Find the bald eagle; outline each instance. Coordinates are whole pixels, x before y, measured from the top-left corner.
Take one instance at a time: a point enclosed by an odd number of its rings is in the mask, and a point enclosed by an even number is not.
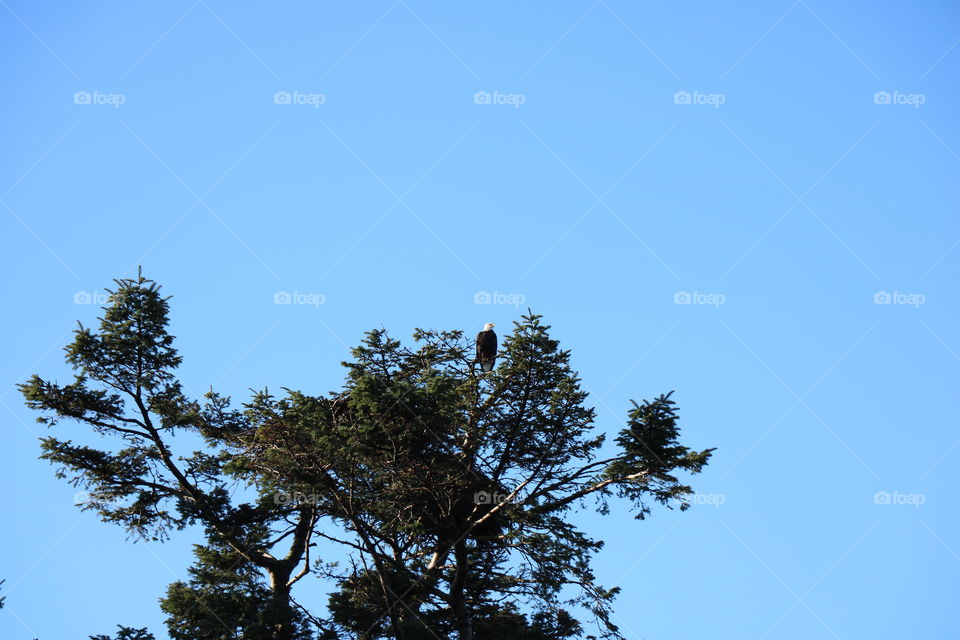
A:
[[[487,323],[477,335],[476,340],[477,361],[481,364],[483,371],[488,372],[493,369],[497,354],[497,336],[493,329],[495,323]]]

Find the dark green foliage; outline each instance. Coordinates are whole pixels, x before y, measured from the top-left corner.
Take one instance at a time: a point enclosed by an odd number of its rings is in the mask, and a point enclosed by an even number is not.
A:
[[[708,462],[712,449],[698,452],[690,450],[678,443],[679,432],[677,410],[669,392],[650,402],[645,401],[641,404],[633,403],[634,408],[629,413],[627,426],[615,440],[625,452],[621,459],[608,466],[607,475],[611,478],[629,476],[641,470],[643,475],[637,478],[635,482],[618,484],[618,495],[630,498],[639,508],[638,519],[643,519],[650,511],[643,499],[644,495],[650,495],[657,501],[669,507],[672,499],[680,500],[680,510],[686,510],[690,504],[682,500],[685,495],[692,493],[691,487],[679,483],[673,472],[677,469],[698,473]]]
[[[134,279],[117,280],[97,332],[80,325],[71,344],[65,348],[67,361],[77,373],[72,384],[62,385],[35,376],[20,387],[28,406],[44,413],[38,420],[54,428],[64,417],[89,427],[89,431],[70,429],[72,436],[89,440],[91,431],[105,438],[101,448],[51,436],[42,439],[42,458],[57,465],[57,475],[88,491],[83,508],[97,511],[103,520],[123,526],[133,538],[161,540],[193,523],[202,526],[210,549],[229,550],[282,586],[266,606],[252,591],[249,595],[261,624],[270,629],[268,637],[285,640],[297,637],[298,619],[290,603],[288,583],[297,565],[304,561],[315,516],[312,509],[279,504],[265,496],[254,503],[232,504],[230,487],[243,484],[262,494],[257,474],[235,463],[228,449],[236,436],[228,420],[245,417],[229,410],[218,395],[209,393],[205,407],[184,395],[174,373],[182,361],[167,330],[169,306],[156,284],[140,276]],[[231,618],[236,614],[229,599],[220,602],[227,608],[221,615],[203,607],[202,579],[192,592],[187,588],[173,591],[177,599],[166,608],[174,624],[201,627],[203,615]],[[178,456],[171,441],[178,434],[202,438],[209,449]],[[279,554],[274,547],[279,540],[289,545]],[[199,562],[213,561],[209,555]]]
[[[168,614],[167,623],[168,635],[174,640],[230,640],[241,637],[251,640],[271,637],[269,616],[272,600],[272,593],[261,572],[237,553],[221,545],[217,548],[195,544],[196,563],[188,569],[190,577],[187,582],[177,581],[169,586],[166,597],[161,600],[161,609]],[[300,613],[295,611],[291,638],[306,640],[312,637],[306,621]]]
[[[154,635],[148,632],[146,628],[137,629],[118,625],[119,630],[115,636],[99,635],[93,636],[89,636],[90,640],[156,640]]]
[[[43,458],[59,466],[58,477],[69,477],[72,483],[90,489],[90,499],[83,507],[97,510],[104,520],[120,524],[137,537],[158,539],[186,524],[182,516],[163,507],[168,498],[175,498],[185,491],[166,463],[171,454],[162,437],[197,418],[198,406],[185,398],[173,375],[181,360],[172,346],[173,338],[166,330],[169,309],[156,284],[143,278],[118,280],[116,291],[111,291],[111,305],[106,308],[98,333],[81,326],[75,332],[74,342],[65,348],[67,362],[78,372],[72,384],[62,386],[34,376],[20,388],[29,407],[47,412],[39,421],[53,427],[64,417],[88,424],[99,434],[118,436],[131,445],[112,452],[49,437],[42,439]]]
[[[592,505],[605,514],[609,498],[625,498],[644,518],[652,501],[685,509],[691,489],[677,475],[702,471],[712,450],[694,451],[680,444],[676,410],[669,394],[635,405],[613,445],[606,446],[569,357],[536,314],[525,315],[503,339],[496,370],[483,374],[474,365],[474,347],[462,333],[418,330],[412,348],[375,329],[351,352],[344,389],[319,397],[288,389],[280,398],[262,390],[239,409],[211,390],[204,404],[185,398],[172,372],[181,362],[166,331],[168,306],[152,281],[122,279],[97,333],[81,328],[66,353],[78,376],[65,387],[35,377],[21,387],[30,406],[45,411],[48,425],[69,417],[125,445],[103,449],[45,437],[42,457],[58,465],[58,474],[90,490],[89,507],[137,537],[162,538],[191,524],[201,525],[206,537],[187,581],[171,584],[162,603],[173,639],[428,639],[560,640],[588,637],[570,611],[578,607],[590,612],[600,638],[623,638],[610,618],[617,590],[598,585],[589,563],[602,544],[570,524],[569,510]],[[290,597],[296,582],[312,572],[334,583],[324,618],[320,602],[301,608]],[[349,561],[341,565],[310,560],[310,550],[317,538],[342,546]],[[176,457],[168,441],[175,433],[191,433],[204,449]],[[246,487],[246,502],[230,498],[237,485]]]
[[[505,339],[496,371],[478,377],[473,368],[471,345],[459,332],[417,331],[418,348],[407,348],[381,330],[372,331],[353,353],[344,390],[329,397],[309,399],[293,391],[270,410],[277,418],[265,441],[286,443],[276,450],[260,441],[246,450],[251,459],[281,477],[296,479],[298,490],[319,497],[320,515],[344,526],[361,562],[339,577],[340,590],[329,599],[333,622],[350,637],[420,637],[417,629],[425,625],[442,637],[565,638],[581,634],[579,623],[556,603],[583,606],[593,613],[603,636],[620,637],[610,618],[610,603],[619,590],[596,585],[589,559],[602,545],[572,526],[563,515],[588,497],[599,498],[602,513],[610,496],[626,497],[644,514],[649,513],[645,498],[685,507],[684,496],[692,491],[673,475],[681,471],[700,472],[711,451],[694,452],[679,444],[675,413],[668,395],[631,413],[627,428],[616,441],[620,452],[598,460],[604,437],[594,432],[594,414],[564,351],[535,314],[523,318]],[[528,619],[518,613],[523,606],[557,612]]]

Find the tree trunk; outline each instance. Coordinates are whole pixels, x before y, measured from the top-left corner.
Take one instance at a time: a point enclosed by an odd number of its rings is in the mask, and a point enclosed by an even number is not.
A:
[[[465,594],[465,586],[468,570],[468,564],[466,544],[462,539],[456,543],[455,548],[456,571],[451,588],[452,604],[455,617],[459,640],[473,640],[473,634],[472,617],[467,604]]]
[[[285,575],[278,573],[271,572],[270,576],[272,595],[269,606],[264,616],[264,625],[267,631],[266,636],[269,640],[291,640],[293,636],[293,611],[290,601],[290,588],[287,584],[289,577],[289,572]]]

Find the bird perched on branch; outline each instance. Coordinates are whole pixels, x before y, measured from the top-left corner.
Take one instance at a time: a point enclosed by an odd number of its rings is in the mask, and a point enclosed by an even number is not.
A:
[[[476,340],[476,345],[477,355],[476,362],[480,363],[483,371],[488,372],[493,369],[497,354],[497,336],[493,329],[495,323],[487,323],[477,335]]]

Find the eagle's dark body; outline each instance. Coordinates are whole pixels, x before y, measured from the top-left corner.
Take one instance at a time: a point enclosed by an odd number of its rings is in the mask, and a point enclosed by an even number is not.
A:
[[[497,337],[494,329],[481,331],[477,334],[476,341],[477,361],[481,364],[483,371],[487,372],[492,370],[497,356]]]

